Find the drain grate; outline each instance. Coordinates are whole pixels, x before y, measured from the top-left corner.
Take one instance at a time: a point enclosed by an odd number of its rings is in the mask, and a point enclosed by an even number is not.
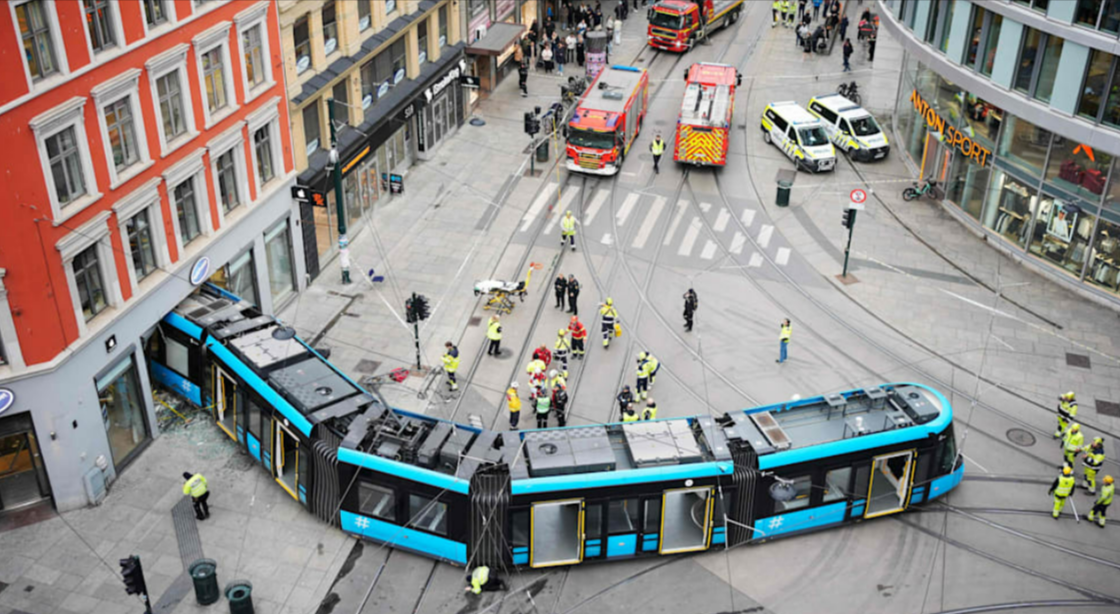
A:
[[[1066,358],[1067,366],[1077,367],[1079,368],[1090,369],[1091,367],[1090,359],[1088,355],[1075,354],[1071,353],[1066,353]]]
[[[1120,403],[1119,403],[1097,399],[1096,402],[1097,414],[1120,418]]]
[[[1020,428],[1012,428],[1007,431],[1006,435],[1008,440],[1020,446],[1025,447],[1033,446],[1036,442],[1036,438],[1032,433]]]
[[[355,368],[357,372],[364,374],[371,374],[375,373],[382,362],[365,359],[360,359],[356,367]]]

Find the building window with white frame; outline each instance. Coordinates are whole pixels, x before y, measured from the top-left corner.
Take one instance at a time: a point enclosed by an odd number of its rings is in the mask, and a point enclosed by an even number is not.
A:
[[[204,128],[208,129],[235,111],[238,107],[232,79],[230,41],[231,22],[225,21],[196,36],[192,40],[196,55],[200,91],[203,96]]]
[[[112,18],[110,11],[114,10],[109,0],[82,0],[87,30],[91,46],[95,53],[103,52],[117,45],[117,37],[112,24]]]
[[[426,63],[428,59],[428,31],[429,23],[428,19],[424,19],[417,27],[418,39],[418,50],[417,59],[418,65],[422,65]]]
[[[186,127],[183,115],[183,94],[178,71],[172,71],[156,79],[158,104],[164,137],[167,141],[171,141],[186,132]]]
[[[124,225],[130,256],[137,281],[144,279],[157,268],[156,256],[153,241],[152,225],[149,220],[148,210],[142,210],[127,220]]]
[[[202,54],[203,77],[205,89],[207,108],[212,115],[226,107],[228,103],[226,95],[221,48],[214,48]]]
[[[271,125],[266,125],[259,128],[253,132],[253,144],[256,161],[256,166],[258,181],[261,186],[271,181],[275,176],[275,171],[272,153],[272,144]]]
[[[166,5],[169,0],[142,0],[145,22],[149,29],[155,28],[168,22],[169,18]]]
[[[327,0],[321,11],[322,30],[324,45],[324,54],[329,56],[339,49],[338,40],[337,7],[337,0]]]
[[[186,65],[186,59],[190,46],[183,43],[145,62],[154,104],[157,115],[157,133],[160,139],[161,155],[165,157],[196,135]]]
[[[195,177],[190,177],[174,187],[172,197],[173,205],[175,209],[174,213],[177,217],[179,229],[179,237],[182,245],[187,245],[201,234],[198,211],[198,203],[195,193]]]
[[[238,32],[237,37],[240,53],[243,60],[242,80],[245,102],[252,100],[272,87],[275,83],[273,79],[268,34],[268,14],[269,4],[265,2],[256,2],[236,15],[234,19]]]
[[[246,78],[248,85],[247,91],[265,82],[264,61],[261,39],[261,25],[256,25],[249,28],[242,33],[242,40]]]
[[[98,119],[103,139],[106,159],[111,161],[109,165],[110,188],[114,188],[130,179],[151,164],[138,97],[139,79],[142,71],[136,67],[120,73],[115,77],[94,87],[90,92],[98,108]]]
[[[49,137],[45,141],[55,193],[60,206],[64,208],[74,201],[87,193],[84,171],[84,167],[75,128],[71,126]]]
[[[139,160],[134,123],[129,96],[108,104],[104,109],[104,115],[109,145],[111,149],[113,163],[118,173],[133,165]]]
[[[224,212],[228,213],[241,204],[238,193],[236,163],[234,158],[236,147],[232,147],[217,158],[215,165],[218,187],[218,196]]]
[[[300,74],[306,71],[311,65],[311,47],[310,38],[309,15],[305,15],[294,23],[293,28],[294,47],[296,60],[296,73]]]
[[[55,73],[59,71],[54,44],[50,27],[42,0],[31,0],[22,4],[15,6],[15,13],[20,33],[23,49],[27,64],[32,80],[36,81]]]
[[[167,247],[167,237],[164,231],[163,215],[159,188],[162,178],[156,177],[151,179],[111,205],[116,217],[122,242],[125,247],[124,257],[133,294],[137,294],[138,284],[151,276],[157,270],[171,264]]]
[[[85,97],[77,96],[31,119],[28,123],[35,135],[45,182],[47,186],[53,221],[58,224],[73,216],[101,197],[93,171],[84,119]]]
[[[98,247],[95,243],[84,250],[74,257],[71,265],[78,293],[81,310],[85,320],[87,322],[103,311],[108,305],[104,284],[99,263]]]

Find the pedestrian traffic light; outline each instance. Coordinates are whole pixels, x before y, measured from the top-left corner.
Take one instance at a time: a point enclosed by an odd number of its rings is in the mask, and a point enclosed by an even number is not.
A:
[[[412,297],[408,299],[407,298],[405,303],[406,313],[406,323],[416,323],[418,320],[417,315],[417,311]],[[413,294],[413,298],[417,295]]]
[[[147,595],[146,587],[140,560],[138,556],[133,555],[124,559],[120,559],[120,564],[123,580],[126,587],[126,593],[130,595]]]
[[[843,213],[842,224],[845,227],[850,229],[854,226],[856,218],[857,210],[851,209],[845,209]]]
[[[418,320],[426,320],[430,315],[430,307],[427,298],[422,295],[413,294],[413,299],[412,299],[415,315]]]
[[[533,135],[533,114],[528,111],[524,113],[524,131],[526,134]]]

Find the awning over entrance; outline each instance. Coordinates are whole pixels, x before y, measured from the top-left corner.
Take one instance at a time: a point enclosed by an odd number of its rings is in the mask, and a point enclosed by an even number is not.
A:
[[[471,55],[490,56],[499,56],[511,45],[518,40],[525,28],[524,24],[495,23],[490,26],[486,35],[466,48],[466,53]]]

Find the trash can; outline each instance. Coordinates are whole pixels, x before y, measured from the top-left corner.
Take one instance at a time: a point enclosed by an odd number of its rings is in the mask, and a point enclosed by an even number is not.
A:
[[[239,580],[233,582],[226,587],[225,594],[229,601],[230,611],[231,614],[253,614],[254,610],[251,597],[252,589],[252,585],[249,581],[243,580]]]
[[[216,562],[211,559],[198,559],[189,566],[189,573],[193,581],[197,602],[204,606],[212,604],[219,600],[220,593],[216,571]]]
[[[536,160],[539,162],[547,162],[549,159],[549,143],[548,139],[543,139],[538,145],[536,151]]]
[[[787,207],[790,202],[791,190],[797,172],[788,170],[782,170],[777,173],[776,181],[778,185],[776,199],[776,205],[780,207]]]

